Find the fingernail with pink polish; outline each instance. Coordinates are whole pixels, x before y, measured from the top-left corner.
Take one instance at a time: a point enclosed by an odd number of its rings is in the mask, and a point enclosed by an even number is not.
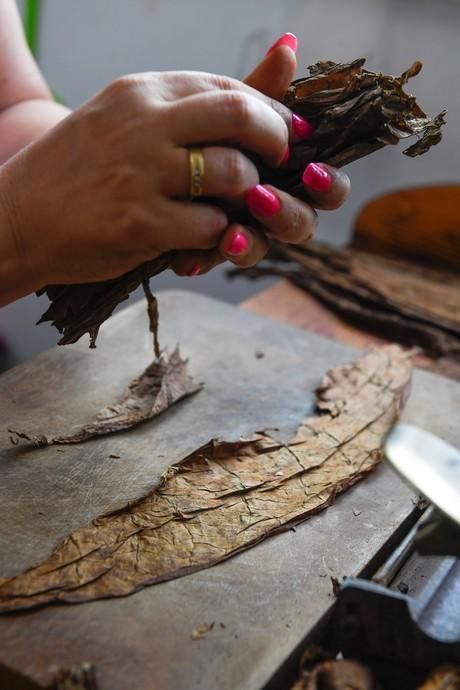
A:
[[[199,264],[197,263],[196,263],[189,269],[191,270],[187,271],[186,276],[191,277],[197,276],[201,272],[201,268]]]
[[[287,165],[286,164],[289,159],[290,155],[290,150],[289,146],[288,146],[285,151],[282,159],[280,163],[280,167],[281,166]]]
[[[261,185],[256,185],[247,193],[246,201],[250,212],[255,215],[266,216],[274,216],[280,211],[281,203],[277,196],[271,191]]]
[[[304,118],[294,113],[293,112],[292,119],[292,127],[295,135],[301,139],[306,139],[310,138],[313,134],[314,130],[312,125]]]
[[[302,178],[303,184],[318,192],[324,192],[329,190],[332,184],[332,177],[329,172],[316,163],[310,163],[305,169]]]
[[[293,33],[287,32],[280,37],[269,49],[265,55],[268,55],[280,46],[285,45],[289,47],[295,54],[298,46],[298,42],[296,37]]]
[[[244,234],[240,232],[236,232],[233,236],[230,242],[227,247],[226,251],[229,255],[238,256],[246,252],[248,248],[249,244],[249,240]]]

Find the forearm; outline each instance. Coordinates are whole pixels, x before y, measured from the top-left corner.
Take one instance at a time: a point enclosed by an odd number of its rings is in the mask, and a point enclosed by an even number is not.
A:
[[[69,109],[49,99],[35,99],[23,101],[12,105],[0,112],[0,166],[9,158],[56,124],[69,114]]]

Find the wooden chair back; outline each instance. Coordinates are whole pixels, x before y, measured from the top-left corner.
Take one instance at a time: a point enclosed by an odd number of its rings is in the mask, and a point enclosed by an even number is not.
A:
[[[402,257],[419,262],[460,271],[460,185],[430,186],[400,190],[386,194],[367,203],[356,218],[351,247],[383,255]]]

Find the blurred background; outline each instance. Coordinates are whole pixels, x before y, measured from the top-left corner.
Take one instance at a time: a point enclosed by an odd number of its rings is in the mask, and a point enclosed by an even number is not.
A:
[[[457,182],[459,178],[460,142],[456,128],[460,121],[460,0],[276,0],[88,0],[38,0],[39,13],[36,46],[39,63],[52,89],[69,107],[76,107],[117,76],[136,71],[191,69],[223,73],[242,79],[284,31],[293,31],[299,38],[298,76],[305,75],[307,65],[320,59],[346,61],[366,55],[370,69],[398,74],[416,59],[421,59],[425,65],[421,75],[409,85],[423,106],[432,116],[446,106],[449,113],[443,142],[421,158],[409,159],[396,150],[388,148],[350,166],[347,171],[352,179],[353,194],[342,210],[322,215],[318,239],[340,246],[347,242],[355,215],[366,201],[392,189],[431,183]],[[9,365],[29,358],[55,344],[58,333],[48,325],[33,326],[47,305],[47,299],[31,296],[0,310],[0,360]],[[225,266],[203,277],[182,280],[166,273],[152,281],[153,289],[179,288],[201,292],[236,304],[267,285],[270,281],[252,283],[242,280],[229,282],[225,277]],[[23,13],[26,2],[18,2]]]

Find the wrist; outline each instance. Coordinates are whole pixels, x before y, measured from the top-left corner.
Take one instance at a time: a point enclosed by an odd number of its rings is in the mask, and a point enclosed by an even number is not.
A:
[[[19,218],[19,211],[14,192],[14,184],[10,178],[6,164],[0,167],[0,307],[35,291],[44,284],[34,263],[28,253]]]

